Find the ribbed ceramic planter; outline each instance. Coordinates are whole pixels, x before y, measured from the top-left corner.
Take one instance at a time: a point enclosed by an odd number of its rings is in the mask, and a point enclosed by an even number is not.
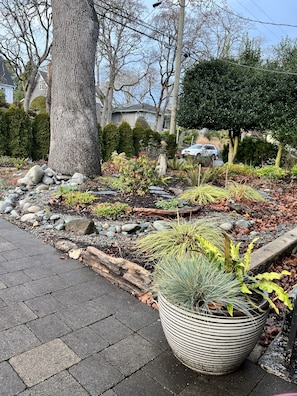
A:
[[[220,375],[229,373],[235,371],[248,356],[251,352],[256,344],[262,331],[268,315],[268,310],[262,313],[256,313],[250,317],[244,315],[235,317],[211,315],[194,313],[180,308],[170,303],[160,294],[158,300],[161,323],[168,342],[175,356],[186,366],[197,372],[214,375]]]

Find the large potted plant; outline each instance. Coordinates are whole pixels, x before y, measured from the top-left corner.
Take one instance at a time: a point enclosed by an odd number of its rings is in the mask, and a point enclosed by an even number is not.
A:
[[[158,299],[161,323],[168,342],[175,356],[184,364],[190,368],[201,373],[216,375],[226,374],[236,370],[252,351],[259,338],[267,318],[269,306],[278,311],[274,301],[276,297],[291,309],[292,307],[288,295],[275,281],[290,273],[286,271],[279,273],[264,273],[254,274],[250,273],[250,254],[253,247],[252,242],[243,256],[239,254],[239,244],[235,245],[226,235],[225,240],[225,247],[223,251],[197,233],[196,237],[199,242],[199,250],[196,255],[192,254],[181,257],[162,259],[156,264],[153,274],[153,282]],[[272,291],[275,298],[271,298]]]

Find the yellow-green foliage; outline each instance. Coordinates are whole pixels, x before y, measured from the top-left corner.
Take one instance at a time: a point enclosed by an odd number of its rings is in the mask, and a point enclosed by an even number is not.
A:
[[[0,166],[13,166],[19,169],[28,164],[28,160],[23,158],[15,158],[7,156],[0,156]]]
[[[225,175],[227,173],[229,177],[241,175],[244,176],[251,176],[255,174],[255,169],[252,167],[247,165],[237,164],[231,164],[227,163],[219,167],[224,171]]]
[[[213,203],[228,196],[228,191],[225,189],[208,184],[201,184],[200,186],[191,188],[184,191],[179,197],[180,199],[188,201],[195,204],[201,205],[205,205],[209,203]]]
[[[115,216],[125,213],[127,213],[131,211],[131,207],[127,204],[119,202],[111,203],[105,202],[103,203],[99,203],[94,206],[92,210],[93,214],[98,217]]]
[[[262,195],[253,188],[251,186],[234,182],[230,182],[227,187],[227,191],[228,191],[230,196],[236,200],[240,201],[244,200],[257,201],[261,202],[265,200],[264,199]]]
[[[263,177],[274,179],[279,179],[288,175],[289,172],[277,166],[273,165],[268,165],[256,170],[256,175],[262,178]]]
[[[185,220],[173,221],[168,221],[168,228],[147,235],[137,242],[137,248],[144,253],[145,253],[152,259],[158,259],[166,257],[174,257],[182,260],[185,256],[191,257],[195,257],[202,252],[200,242],[196,235],[201,235],[206,239],[212,242],[216,246],[219,251],[223,251],[224,241],[222,232],[218,226],[215,219],[198,219],[200,220],[190,222]]]
[[[87,205],[92,203],[98,198],[94,195],[89,192],[73,191],[68,191],[64,193],[63,194],[63,198],[66,204],[69,206],[83,205]]]

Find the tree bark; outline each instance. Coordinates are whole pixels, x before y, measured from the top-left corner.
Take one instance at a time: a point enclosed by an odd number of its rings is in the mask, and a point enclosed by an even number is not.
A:
[[[60,173],[71,175],[77,171],[87,176],[93,176],[100,173],[99,142],[97,129],[94,70],[96,46],[98,35],[98,21],[95,13],[93,0],[52,0],[53,24],[52,71],[51,120],[51,137],[49,159],[49,167]]]

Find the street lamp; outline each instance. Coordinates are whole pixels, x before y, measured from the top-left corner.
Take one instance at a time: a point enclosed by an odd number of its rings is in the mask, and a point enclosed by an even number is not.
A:
[[[171,110],[170,127],[170,134],[176,134],[176,118],[178,99],[179,87],[179,83],[181,71],[181,60],[182,54],[183,34],[184,29],[185,7],[185,0],[180,0],[180,7],[178,23],[177,43],[176,52],[175,63],[175,67],[174,84],[172,97],[173,97]],[[156,7],[162,3],[162,1],[156,3],[154,3],[152,7]]]

